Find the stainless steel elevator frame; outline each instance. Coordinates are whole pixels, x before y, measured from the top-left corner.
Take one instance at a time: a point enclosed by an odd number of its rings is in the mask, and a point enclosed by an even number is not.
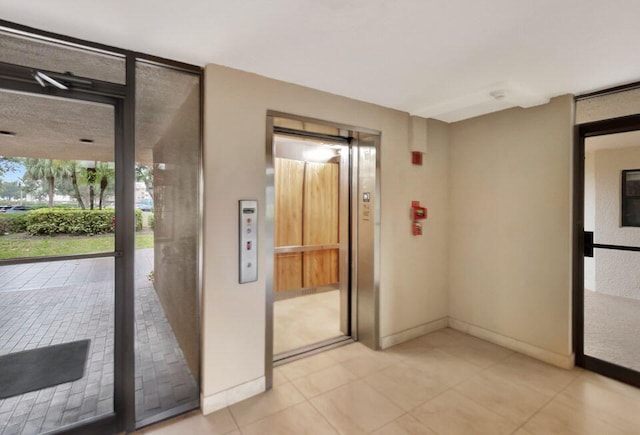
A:
[[[274,357],[273,353],[274,253],[275,192],[274,181],[274,118],[281,118],[327,126],[339,129],[343,137],[349,139],[349,159],[341,158],[340,211],[348,210],[348,225],[340,225],[340,240],[349,240],[340,246],[340,281],[347,291],[341,291],[341,330],[355,341],[359,341],[373,349],[379,349],[380,217],[380,143],[381,135],[379,131],[268,110],[266,126],[266,178],[264,256],[266,272],[266,299],[265,374],[267,390],[272,387]],[[335,340],[319,344],[323,346],[338,345]],[[307,349],[310,353],[318,350],[318,345]],[[343,182],[343,176],[348,178],[347,182]]]

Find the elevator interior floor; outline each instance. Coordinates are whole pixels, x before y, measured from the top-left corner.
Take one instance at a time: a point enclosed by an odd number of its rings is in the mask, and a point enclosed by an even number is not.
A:
[[[274,302],[274,355],[343,335],[340,329],[340,293],[338,289],[326,292],[318,293]]]

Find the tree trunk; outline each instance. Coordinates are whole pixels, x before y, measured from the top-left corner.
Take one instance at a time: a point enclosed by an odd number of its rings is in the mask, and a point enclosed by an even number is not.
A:
[[[74,170],[71,176],[72,183],[75,195],[80,208],[84,210],[85,208],[77,182],[77,177],[75,169]]]
[[[48,186],[49,208],[53,208],[54,196],[54,177],[47,176],[49,177],[45,178],[47,179]]]
[[[91,184],[89,186],[89,196],[90,206],[90,210],[93,210],[94,208],[95,193],[94,186],[95,185]]]
[[[107,176],[102,176],[100,182],[99,206],[100,211],[101,210],[103,209],[103,200],[104,194],[108,185],[108,180]]]

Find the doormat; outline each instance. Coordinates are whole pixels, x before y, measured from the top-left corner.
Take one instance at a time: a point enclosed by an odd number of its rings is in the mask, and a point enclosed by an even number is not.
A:
[[[83,377],[90,341],[87,339],[8,354],[0,356],[0,400],[9,397],[41,389],[76,380]]]

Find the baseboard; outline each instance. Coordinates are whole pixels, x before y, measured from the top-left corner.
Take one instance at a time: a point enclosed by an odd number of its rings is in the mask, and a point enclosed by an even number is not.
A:
[[[201,402],[202,413],[206,415],[234,404],[263,392],[266,390],[266,380],[264,376],[242,384],[241,384],[220,392],[207,396],[202,395]]]
[[[449,317],[449,327],[462,332],[515,351],[564,369],[570,369],[574,367],[575,363],[575,354],[565,355],[558,354],[516,339],[502,335],[468,323]]]
[[[446,328],[448,325],[448,317],[444,317],[433,321],[385,337],[382,337],[381,342],[381,348],[385,349],[390,347],[413,339],[440,329]]]

